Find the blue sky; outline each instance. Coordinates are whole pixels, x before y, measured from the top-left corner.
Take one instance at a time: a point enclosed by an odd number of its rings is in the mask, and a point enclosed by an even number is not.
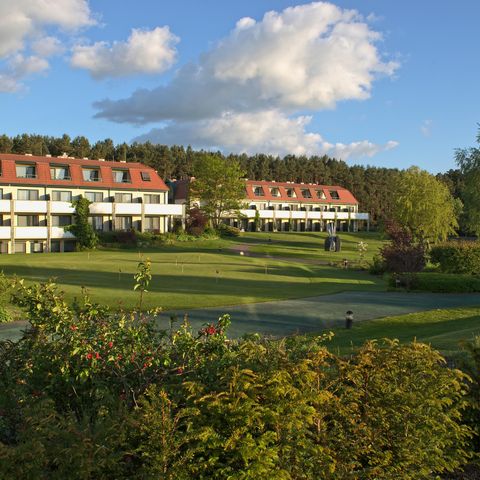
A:
[[[326,153],[346,158],[348,162],[402,168],[415,164],[433,172],[454,168],[453,149],[472,145],[480,122],[479,57],[475,40],[480,8],[478,0],[448,1],[339,1],[329,4],[283,1],[200,1],[109,0],[52,0],[52,12],[40,8],[41,0],[0,0],[0,95],[3,123],[0,130],[12,136],[24,132],[51,135],[85,135],[93,141],[109,137],[118,142],[140,139],[235,151],[284,153]]]

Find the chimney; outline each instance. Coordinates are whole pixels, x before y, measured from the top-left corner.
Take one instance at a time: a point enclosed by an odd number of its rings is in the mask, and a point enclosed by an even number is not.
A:
[[[83,160],[89,160],[89,157],[83,157]]]
[[[28,156],[32,156],[32,154],[30,153],[26,153],[23,155]]]
[[[49,158],[53,157],[52,156],[51,154],[46,154],[45,156]]]
[[[98,161],[100,161],[104,162],[106,160],[103,158],[99,158]]]
[[[126,160],[120,160],[120,163],[127,163]]]

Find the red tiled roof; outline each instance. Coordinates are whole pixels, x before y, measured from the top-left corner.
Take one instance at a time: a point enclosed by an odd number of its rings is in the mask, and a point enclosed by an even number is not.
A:
[[[262,181],[246,180],[246,186],[247,198],[252,201],[271,201],[294,202],[314,203],[353,204],[359,204],[350,191],[340,186],[331,186],[312,184],[293,183],[285,182]],[[254,187],[263,187],[264,196],[258,196],[254,194]],[[297,197],[289,197],[287,194],[287,189],[293,189]],[[278,188],[279,196],[273,196],[270,191],[270,188]],[[309,190],[311,199],[302,195],[302,190]],[[331,192],[338,192],[338,199],[332,198]],[[324,193],[325,198],[319,198],[317,194],[320,191]]]
[[[63,157],[51,157],[9,154],[0,154],[1,171],[0,184],[6,184],[69,187],[107,188],[121,190],[130,190],[167,191],[168,189],[163,181],[154,169],[139,163],[127,163]],[[71,180],[52,180],[50,174],[50,165],[69,165]],[[36,178],[17,178],[15,166],[16,163],[28,163],[36,165]],[[97,182],[85,181],[82,174],[82,167],[92,168],[99,168],[101,180]],[[112,169],[121,169],[129,171],[131,182],[127,183],[118,183],[113,181]],[[149,172],[150,181],[144,181],[141,176],[141,172]]]

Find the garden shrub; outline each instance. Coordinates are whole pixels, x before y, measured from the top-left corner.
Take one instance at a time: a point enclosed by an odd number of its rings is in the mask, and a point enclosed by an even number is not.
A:
[[[470,274],[480,274],[480,241],[451,241],[433,247],[430,252],[430,258],[432,262],[438,264],[441,271],[447,273]]]
[[[186,229],[187,233],[195,236],[199,236],[203,234],[208,222],[208,217],[197,207],[189,209],[186,221]]]
[[[444,274],[433,272],[423,272],[414,274],[401,274],[390,277],[390,287],[398,286],[407,288],[412,290],[425,291],[437,293],[476,293],[480,292],[480,278],[475,276],[454,274]],[[395,284],[398,278],[399,284]]]
[[[238,228],[224,224],[220,224],[218,227],[218,232],[220,236],[227,237],[237,237],[241,236],[241,232]]]
[[[380,251],[380,255],[384,263],[386,271],[398,273],[410,272],[419,272],[423,270],[426,264],[426,253],[425,246],[421,243],[415,242],[411,233],[405,229],[392,222],[386,222],[386,229],[390,239],[390,243],[382,247]]]
[[[253,335],[237,340],[227,339],[228,315],[195,332],[186,321],[176,330],[157,330],[154,311],[149,314],[113,312],[91,302],[87,295],[70,307],[53,284],[26,286],[21,280],[15,285],[14,300],[22,308],[31,325],[19,342],[0,342],[0,478],[77,479],[132,479],[159,478],[172,480],[203,479],[309,479],[423,480],[454,469],[468,460],[467,444],[471,430],[460,422],[467,392],[464,374],[446,367],[441,356],[425,344],[400,345],[397,341],[369,342],[349,358],[341,358],[327,350],[326,336],[294,336],[280,341]]]

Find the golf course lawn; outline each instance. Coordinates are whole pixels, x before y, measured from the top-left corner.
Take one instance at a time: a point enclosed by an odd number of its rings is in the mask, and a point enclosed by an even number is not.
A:
[[[312,296],[349,290],[376,291],[385,289],[384,281],[365,272],[351,269],[346,270],[334,267],[301,262],[250,257],[231,250],[233,246],[251,238],[246,236],[238,239],[202,241],[141,250],[121,249],[101,249],[89,253],[85,252],[0,256],[0,269],[8,276],[16,275],[30,282],[41,282],[53,277],[70,300],[80,295],[82,286],[87,288],[93,300],[114,307],[133,308],[138,300],[138,293],[133,291],[133,276],[140,258],[151,258],[153,276],[144,303],[144,308],[159,307],[168,310],[179,308],[186,309],[210,306],[231,305]],[[298,245],[300,237],[307,245],[311,241],[308,234],[292,234],[296,239],[292,242]],[[332,258],[340,255],[332,252]]]
[[[389,317],[356,323],[350,331],[343,328],[333,329],[334,337],[328,344],[333,351],[345,354],[351,352],[353,348],[361,346],[366,340],[373,339],[381,340],[383,338],[397,339],[403,343],[415,340],[419,342],[426,343],[437,349],[447,356],[457,355],[463,341],[470,341],[476,336],[480,336],[480,306],[476,307],[465,307],[449,309],[439,309]]]
[[[300,259],[309,259],[327,262],[340,262],[344,259],[354,262],[360,262],[360,256],[357,245],[362,242],[368,246],[364,256],[364,261],[371,260],[385,242],[378,233],[370,232],[347,233],[339,232],[342,248],[341,252],[329,252],[324,250],[324,242],[328,235],[323,232],[287,232],[279,233],[261,232],[255,233],[249,232],[237,239],[238,243],[246,244],[250,252],[266,254],[275,257],[294,257]]]

